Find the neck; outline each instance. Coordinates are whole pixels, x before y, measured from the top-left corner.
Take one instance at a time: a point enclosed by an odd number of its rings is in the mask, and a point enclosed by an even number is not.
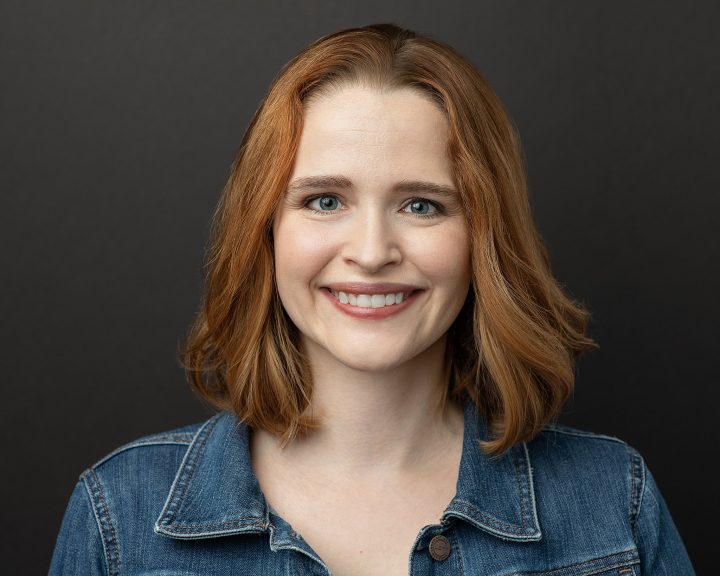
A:
[[[310,345],[306,349],[313,374],[312,411],[321,418],[321,427],[296,440],[275,455],[293,468],[307,470],[324,478],[344,482],[385,482],[415,474],[426,474],[448,451],[448,446],[462,441],[463,423],[463,409],[449,400],[442,409],[446,385],[444,360],[445,338],[441,339],[412,361],[384,372],[359,371],[330,360]]]

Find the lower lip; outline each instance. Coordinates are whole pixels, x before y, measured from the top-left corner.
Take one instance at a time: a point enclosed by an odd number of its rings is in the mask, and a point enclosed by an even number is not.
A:
[[[371,319],[383,319],[399,313],[406,308],[418,297],[422,290],[417,290],[413,292],[399,304],[388,305],[378,308],[353,306],[349,304],[342,304],[327,288],[323,288],[322,291],[331,302],[341,311],[348,315],[356,318]]]

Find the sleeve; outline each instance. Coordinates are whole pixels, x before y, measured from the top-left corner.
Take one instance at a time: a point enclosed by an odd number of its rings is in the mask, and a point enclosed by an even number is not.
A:
[[[103,543],[96,518],[85,482],[81,479],[76,485],[71,495],[63,518],[53,554],[49,571],[49,576],[62,576],[77,575],[98,576],[107,574]]]
[[[695,576],[694,570],[684,545],[671,516],[668,508],[645,462],[640,458],[642,481],[636,521],[636,541],[640,557],[641,576]]]

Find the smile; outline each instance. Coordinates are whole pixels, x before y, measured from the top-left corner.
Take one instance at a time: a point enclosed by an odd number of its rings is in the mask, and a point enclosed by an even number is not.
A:
[[[403,292],[383,294],[362,294],[348,293],[341,291],[330,290],[334,297],[343,304],[349,304],[350,306],[362,308],[382,308],[386,306],[390,306],[400,304],[408,296]]]
[[[397,315],[410,306],[425,292],[425,288],[411,284],[401,284],[397,282],[336,282],[322,287],[321,292],[338,311],[348,316],[364,320],[383,320]]]

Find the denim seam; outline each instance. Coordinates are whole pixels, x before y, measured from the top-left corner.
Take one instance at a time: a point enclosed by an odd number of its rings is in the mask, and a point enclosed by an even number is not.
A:
[[[541,533],[537,531],[530,534],[521,532],[518,526],[507,524],[485,513],[480,511],[472,504],[463,500],[456,499],[455,502],[466,505],[459,510],[450,510],[448,515],[452,515],[463,519],[491,534],[502,539],[524,542],[528,542],[535,541],[541,538]]]
[[[186,529],[190,532],[195,531],[198,529],[210,529],[220,527],[232,526],[245,523],[248,520],[256,522],[263,519],[256,517],[242,517],[234,520],[222,522],[195,524],[180,524],[176,523],[172,525],[174,529]],[[253,526],[265,529],[272,525],[261,522],[253,524]]]
[[[623,445],[628,445],[625,441],[619,438],[608,435],[573,429],[569,428],[561,427],[557,425],[548,424],[541,431],[553,432],[572,436],[592,438],[614,442]]]
[[[157,534],[179,540],[190,540],[211,539],[220,537],[250,534],[261,534],[267,531],[264,527],[262,530],[249,530],[242,528],[229,528],[222,530],[211,529],[206,531],[199,530],[193,531],[167,531],[162,529],[156,530]]]
[[[90,507],[96,522],[98,533],[103,550],[103,557],[105,565],[105,573],[110,575],[110,568],[107,545],[106,544],[102,529],[102,521],[96,508],[91,492],[90,488],[83,474],[81,477],[86,494],[90,503]]]
[[[202,426],[196,433],[186,453],[180,466],[178,475],[172,486],[165,505],[156,524],[157,526],[162,525],[166,526],[170,524],[176,516],[176,512],[183,500],[188,486],[194,476],[198,459],[204,452],[205,446],[212,431],[219,420],[221,414],[217,414]]]
[[[637,541],[637,523],[642,503],[646,480],[644,463],[642,458],[638,452],[630,448],[631,482],[631,504],[629,513],[630,525],[634,540]]]
[[[541,572],[519,573],[514,573],[509,576],[545,576],[562,575],[565,571],[573,570],[594,564],[596,565],[589,568],[590,572],[583,572],[568,574],[568,576],[590,576],[600,572],[638,564],[640,563],[636,548],[631,548],[615,553],[553,569],[549,571]],[[632,558],[623,558],[630,553],[632,553]],[[612,563],[603,563],[603,561]]]
[[[531,461],[528,446],[527,448],[527,443],[523,442],[523,446],[528,473],[527,478],[530,508],[532,512],[532,518],[536,531],[541,534],[541,530],[537,513],[537,505],[535,497],[534,481]]]
[[[520,513],[521,519],[521,527],[524,533],[525,529],[525,517],[524,500],[525,498],[517,462],[516,461],[519,456],[517,453],[517,445],[513,450],[511,460],[514,470],[517,487],[519,494]]]
[[[473,510],[478,517],[482,518],[482,521],[487,524],[498,529],[507,531],[507,532],[520,534],[520,528],[516,525],[508,524],[491,516],[484,512],[480,511],[470,502],[460,499],[456,499],[455,502],[465,504],[469,508]]]
[[[114,450],[101,459],[96,462],[92,467],[96,468],[118,455],[126,451],[139,447],[163,445],[180,445],[189,446],[192,440],[192,436],[185,438],[151,439],[144,441],[136,441],[122,446]]]
[[[462,548],[460,545],[459,530],[455,530],[455,536],[456,544],[454,552],[457,559],[457,564],[460,570],[460,576],[464,576],[466,572],[465,567],[465,561],[462,552]]]
[[[120,574],[121,561],[118,541],[109,510],[102,488],[100,481],[94,469],[90,468],[82,475],[86,488],[88,491],[102,540],[106,565],[109,576],[115,576]]]

